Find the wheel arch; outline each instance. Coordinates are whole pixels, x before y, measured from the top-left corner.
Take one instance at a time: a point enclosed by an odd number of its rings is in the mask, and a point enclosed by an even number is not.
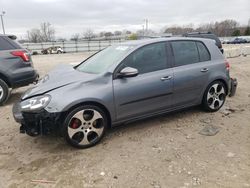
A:
[[[66,109],[64,114],[62,115],[64,118],[74,109],[80,106],[89,105],[93,105],[98,107],[102,109],[107,116],[108,123],[108,127],[110,128],[112,123],[111,115],[107,107],[104,105],[98,102],[94,101],[86,101],[82,102],[75,104],[71,106]]]
[[[216,79],[210,83],[208,84],[210,84],[216,81],[220,81],[221,82],[225,85],[226,89],[226,93],[228,96],[229,90],[229,86],[227,82],[223,79],[221,78],[217,78],[219,79]]]
[[[0,71],[0,79],[1,79],[9,86],[7,87],[11,87],[11,83],[7,77],[8,76],[6,76],[2,73]]]

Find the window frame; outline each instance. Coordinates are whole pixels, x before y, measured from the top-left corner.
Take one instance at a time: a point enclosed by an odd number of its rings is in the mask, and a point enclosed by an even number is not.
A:
[[[211,54],[209,50],[206,45],[205,45],[203,41],[199,40],[188,40],[182,39],[184,40],[173,40],[169,41],[170,45],[171,56],[172,58],[172,63],[173,67],[179,67],[183,66],[192,65],[198,63],[207,62],[205,61],[201,61],[201,58],[197,43],[199,42],[200,43],[204,46],[207,51],[209,55],[209,60],[207,61],[211,61]],[[199,61],[195,63],[193,63],[182,65],[176,66],[175,59],[175,55],[173,49],[172,42],[195,42],[195,45],[198,53]]]
[[[164,69],[157,70],[149,72],[144,73],[140,73],[137,75],[141,75],[154,72],[163,70],[167,69],[172,68],[172,62],[170,56],[171,55],[170,50],[170,46],[168,45],[170,45],[168,41],[160,41],[158,42],[157,42],[146,44],[137,48],[126,56],[122,61],[118,64],[113,73],[113,80],[118,79],[120,79],[118,75],[119,72],[121,71],[121,67],[124,65],[124,61],[131,55],[141,49],[147,46],[161,43],[165,44],[165,48],[166,60],[165,62],[166,68]]]

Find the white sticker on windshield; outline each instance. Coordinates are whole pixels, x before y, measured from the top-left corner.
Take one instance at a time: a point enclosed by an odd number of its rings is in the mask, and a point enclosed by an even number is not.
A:
[[[120,50],[124,51],[128,49],[130,47],[128,46],[120,46],[116,47],[116,50]]]

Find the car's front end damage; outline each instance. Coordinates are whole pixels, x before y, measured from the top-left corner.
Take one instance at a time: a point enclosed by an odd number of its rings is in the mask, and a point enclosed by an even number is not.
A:
[[[23,105],[22,101],[17,103],[13,106],[13,115],[16,122],[20,123],[20,133],[25,133],[31,136],[45,135],[52,134],[59,134],[60,132],[60,128],[59,128],[62,122],[61,121],[63,113],[51,113],[45,110],[46,109],[41,109],[37,111],[23,111]]]
[[[78,101],[84,102],[82,101],[89,98],[84,98],[84,96],[93,96],[93,92],[98,94],[98,88],[102,89],[101,85],[106,86],[104,82],[108,81],[110,76],[106,77],[100,76],[93,74],[83,73],[76,70],[71,66],[66,65],[62,65],[53,71],[43,77],[38,83],[38,84],[26,91],[21,98],[13,107],[13,114],[15,121],[20,124],[20,132],[25,133],[31,136],[54,134],[60,134],[67,112],[71,105],[77,105]],[[95,82],[99,86],[95,88]],[[92,88],[90,86],[92,82]]]

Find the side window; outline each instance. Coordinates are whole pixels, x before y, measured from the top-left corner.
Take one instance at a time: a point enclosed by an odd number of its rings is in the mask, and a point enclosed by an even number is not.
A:
[[[200,62],[207,61],[211,60],[210,59],[210,54],[204,44],[200,42],[195,43],[197,44],[198,49],[200,57]]]
[[[7,41],[7,40],[2,37],[0,37],[0,50],[10,50],[15,48],[13,47],[15,46],[11,45],[11,43]]]
[[[132,67],[138,69],[140,75],[141,74],[151,72],[159,70],[166,69],[167,67],[167,63],[166,50],[165,43],[158,43],[154,44],[151,44],[141,48],[129,55],[123,62],[123,67],[127,66]]]
[[[175,62],[175,66],[179,66],[196,63],[199,62],[199,55],[196,44],[194,41],[174,41],[172,42],[171,42],[173,50]]]

